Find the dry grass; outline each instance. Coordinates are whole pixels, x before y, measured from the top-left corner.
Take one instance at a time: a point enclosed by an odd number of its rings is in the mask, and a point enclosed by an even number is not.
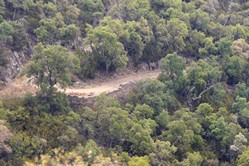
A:
[[[32,81],[30,83],[29,80],[27,77],[17,77],[13,82],[8,85],[2,90],[0,92],[0,99],[18,98],[21,97],[27,93],[31,93],[34,94],[38,91],[38,87],[33,84]]]

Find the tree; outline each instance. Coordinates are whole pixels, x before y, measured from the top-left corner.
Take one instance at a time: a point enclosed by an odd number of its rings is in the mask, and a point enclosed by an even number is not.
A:
[[[214,55],[216,53],[216,49],[217,49],[213,41],[213,38],[211,37],[207,37],[209,38],[205,38],[204,43],[205,41],[204,48],[199,48],[199,50],[198,50],[201,56],[202,57],[211,56],[209,55]]]
[[[183,165],[186,166],[201,166],[202,164],[203,159],[200,153],[198,152],[192,152],[194,153],[189,153],[187,159],[183,161]]]
[[[175,92],[184,91],[183,89],[185,88],[184,86],[186,81],[185,80],[183,73],[186,67],[186,63],[181,56],[180,56],[175,53],[171,54],[169,54],[164,58],[160,61],[161,74],[159,76],[159,80],[160,80],[166,84],[167,87],[167,85],[169,86],[168,89],[174,89]]]
[[[243,98],[247,98],[245,99],[249,100],[249,90],[248,86],[244,83],[238,83],[236,86],[236,96],[242,97]]]
[[[6,21],[4,21],[0,23],[0,45],[2,42],[5,43],[8,41],[12,41],[12,35],[13,35],[15,31],[12,25]]]
[[[208,63],[202,59],[197,62],[192,62],[192,67],[187,70],[188,87],[187,98],[187,103],[191,111],[193,111],[193,102],[195,102],[201,99],[205,93],[206,93],[220,85],[221,78],[222,74],[219,64],[213,59],[209,59]]]
[[[129,131],[129,141],[132,143],[131,148],[132,153],[138,155],[143,155],[151,153],[153,140],[152,139],[150,135],[150,129],[146,128],[144,128],[139,124],[135,123],[131,129]]]
[[[138,157],[139,156],[136,156],[132,157],[128,163],[129,166],[143,166],[141,165],[145,166],[149,166],[150,164],[149,165],[149,160],[148,156]]]
[[[153,152],[149,155],[150,163],[153,166],[159,166],[172,165],[174,161],[174,153],[176,152],[177,148],[168,141],[162,141],[156,140],[155,144],[154,142],[153,145]]]
[[[46,18],[42,19],[39,21],[40,27],[39,27],[34,31],[37,37],[38,41],[43,43],[44,44],[51,44],[55,42],[58,38],[58,28],[60,28],[64,27],[65,24],[62,16],[61,13],[56,13],[56,16],[52,18]]]
[[[100,0],[93,1],[91,0],[79,0],[75,3],[77,3],[77,6],[80,10],[79,19],[82,20],[82,23],[85,24],[87,23],[92,25],[95,26],[103,15],[105,9],[102,1]]]
[[[76,5],[69,5],[68,7],[67,5],[67,10],[65,16],[66,14],[65,19],[65,23],[70,24],[76,24],[78,22],[78,18],[80,14],[81,9],[80,11],[79,7],[78,9]]]
[[[233,113],[237,113],[244,109],[248,109],[249,107],[249,102],[247,102],[247,99],[239,96],[238,97],[237,95],[236,100],[233,104],[232,107],[232,111]]]
[[[249,109],[248,108],[244,108],[246,109],[243,109],[239,111],[238,120],[239,123],[242,127],[247,128],[249,127]]]
[[[34,47],[34,50],[32,58],[30,62],[24,71],[27,75],[29,77],[33,76],[36,80],[37,85],[42,89],[52,89],[57,83],[61,85],[63,88],[67,86],[70,82],[70,74],[78,68],[78,59],[74,57],[74,55],[68,51],[68,50],[61,46],[57,46],[49,45],[46,47],[40,43],[38,45]]]
[[[185,42],[186,46],[186,50],[184,50],[188,56],[195,57],[197,56],[198,58],[200,57],[196,55],[196,54],[200,48],[204,46],[205,42],[205,33],[197,31],[198,30],[192,30],[192,32],[191,30],[186,38]]]
[[[228,77],[227,83],[232,85],[236,84],[240,81],[243,69],[244,69],[245,64],[246,64],[244,59],[242,57],[238,56],[232,56],[232,58],[231,56],[225,66],[225,71]]]
[[[247,166],[249,162],[249,149],[247,146],[247,149],[243,151],[241,155],[238,156],[237,162],[236,162],[238,166]]]
[[[190,14],[190,20],[191,26],[192,28],[202,32],[206,33],[206,32],[208,28],[208,23],[210,22],[210,18],[207,13],[206,13],[199,9],[200,10],[197,10]]]
[[[233,55],[245,57],[247,60],[249,53],[249,44],[243,39],[237,39],[239,40],[235,40],[232,45],[233,51]]]
[[[139,120],[143,119],[147,119],[152,118],[154,113],[153,109],[149,106],[145,104],[141,105],[137,105],[135,108],[135,109],[132,114],[134,114],[137,119]]]
[[[247,141],[246,137],[241,133],[237,134],[239,135],[236,135],[234,140],[233,145],[230,146],[230,150],[236,152],[238,154],[240,154],[245,150]]]
[[[176,18],[172,18],[174,19],[171,19],[167,22],[166,27],[168,34],[168,39],[166,44],[168,49],[167,53],[179,52],[183,51],[186,45],[184,41],[185,38],[187,37],[188,33],[187,25],[182,21]]]
[[[183,71],[186,67],[186,63],[181,56],[180,56],[175,53],[171,54],[169,54],[164,58],[159,62],[161,62],[160,67],[162,71],[161,76],[161,77],[165,77],[165,79],[169,79],[174,80],[182,76],[183,76]]]
[[[89,27],[87,31],[87,36],[85,39],[85,43],[91,46],[94,59],[97,63],[99,69],[104,69],[106,72],[113,71],[117,70],[118,68],[122,68],[126,66],[128,59],[123,44],[119,42],[117,35],[113,33],[110,27],[104,26],[99,26],[95,28]]]
[[[145,17],[148,13],[150,9],[150,4],[149,0],[125,0],[121,1],[116,1],[116,3],[112,9],[109,14],[110,15],[115,18],[122,19],[126,22],[126,21],[130,21],[134,20],[137,21],[142,17],[146,18]]]

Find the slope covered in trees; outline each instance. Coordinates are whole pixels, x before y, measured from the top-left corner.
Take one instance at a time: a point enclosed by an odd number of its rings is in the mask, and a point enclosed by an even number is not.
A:
[[[11,65],[9,61],[10,52],[21,52],[30,53],[31,57],[26,67],[22,69],[22,73],[33,77],[41,90],[34,96],[27,94],[24,98],[0,101],[0,165],[54,165],[58,164],[75,165],[113,164],[120,165],[162,165],[184,165],[188,166],[211,165],[249,165],[249,147],[248,143],[249,135],[249,71],[249,1],[243,0],[106,0],[0,0],[0,61],[1,69],[7,68]],[[102,71],[109,73],[121,70],[129,64],[136,67],[143,62],[147,63],[150,68],[152,62],[160,66],[161,72],[158,78],[140,82],[132,92],[122,101],[102,95],[98,96],[91,107],[84,106],[73,110],[66,95],[57,91],[54,85],[58,83],[65,88],[75,76],[94,78],[96,73]]]

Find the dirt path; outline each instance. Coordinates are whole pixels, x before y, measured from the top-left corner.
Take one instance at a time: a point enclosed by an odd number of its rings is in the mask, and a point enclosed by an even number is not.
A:
[[[96,96],[104,92],[108,93],[116,90],[120,88],[121,86],[126,84],[130,82],[136,82],[150,78],[157,78],[160,72],[159,70],[155,70],[153,71],[143,71],[133,72],[129,74],[115,77],[116,78],[107,79],[101,83],[97,82],[83,86],[72,87],[68,87],[65,92],[66,94],[81,97],[91,97]],[[39,89],[33,84],[29,82],[28,84],[28,79],[24,77],[21,78],[18,78],[14,80],[11,84],[0,91],[0,99],[12,98],[19,97],[23,96],[26,93],[30,93],[35,94]],[[60,91],[65,91],[61,89]]]
[[[158,77],[159,73],[159,70],[155,70],[153,71],[139,72],[130,74],[125,76],[119,76],[111,80],[106,81],[96,85],[91,85],[91,87],[76,87],[78,88],[71,87],[67,88],[65,92],[69,95],[74,95],[80,97],[91,97],[96,96],[104,92],[109,93],[118,89],[123,85],[124,85],[130,82],[138,82],[138,81],[150,78],[154,78]]]

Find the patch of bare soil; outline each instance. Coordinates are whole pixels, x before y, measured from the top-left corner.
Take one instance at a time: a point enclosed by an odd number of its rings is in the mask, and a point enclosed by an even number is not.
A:
[[[18,98],[21,97],[27,93],[35,94],[38,90],[39,90],[37,86],[33,84],[31,80],[26,77],[18,77],[11,82],[11,83],[4,87],[0,90],[0,99]]]
[[[157,78],[160,72],[159,70],[156,70],[152,71],[143,71],[133,72],[126,75],[113,76],[113,77],[106,80],[100,83],[99,82],[96,84],[91,84],[87,86],[70,87],[66,89],[65,93],[72,96],[85,97],[91,97],[96,96],[102,93],[109,93],[119,89],[122,86],[127,84],[131,82],[138,82],[138,81],[147,79],[152,78]]]
[[[90,97],[96,96],[102,93],[109,93],[114,91],[131,82],[138,82],[138,81],[150,78],[157,78],[160,72],[159,70],[150,71],[148,70],[141,70],[136,72],[130,70],[126,70],[126,71],[113,75],[103,75],[94,80],[80,81],[76,82],[73,86],[67,88],[66,90],[60,89],[60,91],[65,91],[65,93],[72,96],[83,97],[87,98]],[[25,77],[17,77],[12,83],[8,85],[2,90],[0,90],[0,99],[17,98],[21,97],[27,93],[31,93],[34,94],[39,90],[37,86],[34,85],[33,81]]]

